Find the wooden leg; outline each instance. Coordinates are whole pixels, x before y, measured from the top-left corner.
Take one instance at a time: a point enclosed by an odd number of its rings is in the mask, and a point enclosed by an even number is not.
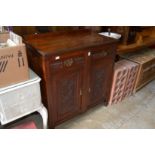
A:
[[[46,129],[48,128],[47,121],[48,123],[48,113],[46,108],[42,105],[42,106],[37,112],[41,115],[43,122],[43,128]]]

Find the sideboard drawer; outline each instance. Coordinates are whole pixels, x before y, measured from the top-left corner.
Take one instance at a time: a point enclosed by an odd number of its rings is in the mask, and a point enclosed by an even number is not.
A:
[[[110,46],[104,46],[106,47],[102,47],[95,49],[93,49],[90,51],[93,59],[102,59],[106,57],[110,57],[114,55],[114,51],[115,51],[114,47]]]
[[[76,55],[70,56],[63,55],[59,56],[54,56],[54,59],[53,57],[51,62],[50,60],[50,64],[53,70],[58,71],[56,70],[66,69],[64,70],[69,69],[76,67],[80,65],[83,65],[84,63],[84,56],[82,55]]]

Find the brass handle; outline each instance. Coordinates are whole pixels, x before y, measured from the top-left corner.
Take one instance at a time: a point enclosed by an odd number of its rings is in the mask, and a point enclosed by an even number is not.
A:
[[[64,66],[68,67],[72,66],[73,62],[73,59],[71,58],[64,61]]]

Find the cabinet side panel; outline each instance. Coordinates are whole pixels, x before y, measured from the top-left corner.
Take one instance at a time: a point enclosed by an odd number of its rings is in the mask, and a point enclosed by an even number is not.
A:
[[[46,84],[47,80],[46,73],[46,68],[44,58],[35,51],[34,50],[33,48],[30,47],[32,46],[26,45],[28,60],[30,68],[37,74],[41,77],[41,81],[40,86],[41,84],[41,89],[42,101],[44,105],[48,108],[48,104],[46,103],[48,103],[47,94],[47,88]]]

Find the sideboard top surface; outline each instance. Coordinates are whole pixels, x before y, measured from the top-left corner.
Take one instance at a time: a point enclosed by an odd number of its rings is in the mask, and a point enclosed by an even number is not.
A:
[[[58,53],[70,51],[78,50],[90,47],[99,46],[99,45],[102,46],[103,45],[117,42],[115,39],[104,37],[96,33],[89,30],[73,30],[75,31],[59,32],[54,32],[38,34],[25,35],[24,38],[25,43],[26,43],[32,46],[36,49],[37,49],[40,54],[43,55],[53,54]]]

